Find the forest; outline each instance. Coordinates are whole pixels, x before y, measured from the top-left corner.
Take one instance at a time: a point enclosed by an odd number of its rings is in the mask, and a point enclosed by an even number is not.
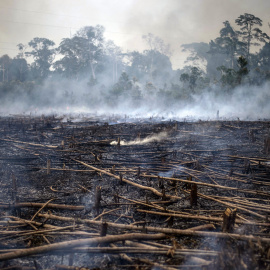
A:
[[[261,87],[268,84],[270,77],[270,40],[269,35],[261,30],[263,23],[261,19],[251,14],[244,13],[234,21],[235,29],[229,21],[223,22],[223,27],[216,38],[208,43],[201,42],[181,45],[178,49],[189,53],[185,66],[181,69],[173,70],[171,60],[173,53],[168,43],[159,37],[150,33],[141,37],[148,48],[142,52],[132,51],[126,53],[111,40],[106,40],[104,36],[105,28],[100,25],[83,27],[71,37],[63,39],[57,48],[55,42],[46,38],[35,37],[27,44],[17,44],[18,54],[13,58],[7,55],[0,56],[0,93],[1,113],[6,110],[31,111],[43,109],[53,110],[57,108],[87,108],[92,111],[97,110],[101,112],[121,107],[121,112],[132,109],[138,110],[147,105],[152,112],[156,109],[163,110],[168,108],[172,109],[189,104],[195,104],[200,100],[210,96],[216,100],[230,100],[235,93],[244,87],[249,90],[245,93],[241,90],[241,95],[252,96]],[[269,97],[268,91],[264,89],[260,96],[258,106],[263,108]]]

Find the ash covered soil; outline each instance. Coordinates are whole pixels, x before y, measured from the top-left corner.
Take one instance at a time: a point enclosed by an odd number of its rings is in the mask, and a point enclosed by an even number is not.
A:
[[[191,269],[270,269],[270,222],[268,217],[270,210],[270,121],[161,121],[157,119],[145,119],[132,122],[127,118],[121,122],[111,118],[106,120],[96,117],[65,118],[54,116],[23,116],[0,117],[0,269]]]

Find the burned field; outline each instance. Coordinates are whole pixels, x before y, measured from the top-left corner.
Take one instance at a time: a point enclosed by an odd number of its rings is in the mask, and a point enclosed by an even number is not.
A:
[[[127,119],[121,123],[106,121],[93,117],[65,120],[60,117],[40,117],[19,116],[0,118],[0,229],[0,269],[193,269],[270,269],[270,221],[268,217],[270,210],[270,134],[270,122],[264,121],[249,122],[235,121],[205,121],[191,122],[159,121],[152,119],[131,122]]]

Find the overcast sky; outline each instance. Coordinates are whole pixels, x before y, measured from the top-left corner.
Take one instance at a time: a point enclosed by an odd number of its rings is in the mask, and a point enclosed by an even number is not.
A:
[[[106,28],[105,36],[126,50],[142,50],[148,48],[142,41],[142,35],[150,33],[160,37],[166,42],[171,44],[174,52],[172,59],[175,68],[182,66],[184,56],[181,52],[181,44],[196,42],[208,42],[218,36],[225,20],[229,20],[233,25],[236,18],[241,14],[250,13],[262,19],[264,24],[263,30],[270,35],[270,29],[267,24],[270,20],[270,0],[0,0],[0,55],[7,54],[14,57],[18,52],[16,47],[18,43],[26,44],[35,37],[44,37],[52,40],[59,44],[62,38],[70,37],[81,27],[89,25],[94,26],[98,24],[102,25]]]

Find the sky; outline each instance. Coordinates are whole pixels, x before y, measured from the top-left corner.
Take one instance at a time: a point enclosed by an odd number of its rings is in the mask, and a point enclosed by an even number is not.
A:
[[[112,40],[125,51],[148,49],[147,44],[143,41],[142,36],[151,33],[161,38],[167,43],[171,44],[173,52],[171,59],[175,69],[182,67],[187,55],[182,52],[181,45],[196,42],[209,42],[219,36],[219,31],[223,26],[223,22],[227,20],[235,27],[234,20],[244,13],[250,13],[263,20],[263,31],[270,35],[270,29],[267,24],[270,20],[270,0],[165,0],[41,0],[0,0],[0,55],[8,54],[13,58],[18,52],[16,45],[20,43],[26,44],[35,37],[44,37],[52,40],[58,45],[63,38],[72,37],[81,27],[99,24],[105,26],[105,37]]]

